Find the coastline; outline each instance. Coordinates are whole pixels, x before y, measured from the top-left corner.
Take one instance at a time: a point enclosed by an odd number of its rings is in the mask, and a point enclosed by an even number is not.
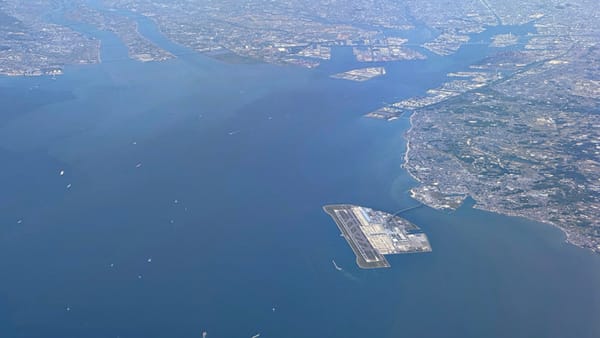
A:
[[[545,224],[558,229],[563,233],[565,237],[564,242],[582,249],[586,249],[594,253],[600,254],[600,248],[594,248],[586,245],[575,240],[577,238],[576,234],[571,233],[567,228],[548,220],[540,218],[532,217],[526,214],[517,212],[512,210],[502,210],[487,208],[483,205],[470,193],[467,195],[475,201],[475,203],[471,208],[506,216],[523,218],[528,220]],[[410,189],[426,184],[412,173],[409,158],[411,138],[410,135],[414,128],[413,119],[418,113],[417,111],[413,111],[409,118],[410,128],[405,132],[406,148],[404,155],[404,161],[401,167],[406,170],[410,177],[414,179],[418,184]],[[410,197],[420,202],[433,209],[442,210],[422,200],[418,200],[411,193]]]
[[[530,217],[526,215],[517,213],[510,210],[495,210],[486,208],[478,203],[474,198],[475,204],[471,207],[474,209],[480,210],[497,214],[507,216],[513,217],[517,217],[540,223],[559,229],[563,233],[565,237],[564,242],[582,249],[587,249],[595,253],[599,253],[593,248],[584,246],[579,244],[573,240],[573,235],[566,229],[557,224],[547,220]],[[469,197],[473,198],[470,194]]]
[[[413,174],[409,168],[408,163],[409,165],[409,154],[411,149],[410,146],[411,140],[409,136],[413,129],[413,118],[417,113],[416,111],[412,111],[410,116],[409,119],[409,129],[405,132],[406,146],[405,152],[404,155],[404,161],[402,165],[402,168],[406,170],[410,177],[421,184],[422,184],[422,181],[414,175]]]

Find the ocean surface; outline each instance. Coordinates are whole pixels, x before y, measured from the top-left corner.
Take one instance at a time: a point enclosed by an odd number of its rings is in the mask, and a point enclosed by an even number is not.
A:
[[[431,57],[426,61],[388,63],[386,76],[362,83],[330,79],[329,74],[359,67],[348,49],[335,49],[333,60],[314,70],[261,64],[225,64],[190,52],[162,37],[150,20],[139,18],[142,33],[180,57],[163,63],[139,63],[127,59],[127,51],[114,35],[78,24],[72,27],[103,40],[102,65],[67,68],[64,77],[0,78],[0,338],[168,338],[211,337],[336,337],[587,338],[600,338],[600,257],[565,243],[562,232],[547,225],[472,209],[468,204],[452,214],[421,207],[402,214],[427,232],[434,250],[428,254],[389,256],[390,269],[360,270],[353,253],[321,206],[331,203],[353,203],[391,212],[418,204],[406,192],[417,183],[400,167],[405,148],[406,117],[391,123],[361,117],[385,103],[422,93],[444,81],[447,72],[464,70],[493,51],[484,44],[467,45],[452,57]],[[494,28],[476,37],[483,40],[510,28]],[[334,259],[344,270],[337,271],[330,260]]]

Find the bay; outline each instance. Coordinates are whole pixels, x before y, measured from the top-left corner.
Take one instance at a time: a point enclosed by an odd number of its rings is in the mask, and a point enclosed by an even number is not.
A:
[[[102,65],[68,68],[64,76],[53,78],[0,78],[0,87],[12,94],[0,97],[3,109],[0,118],[0,186],[0,331],[2,337],[19,338],[56,337],[200,337],[205,329],[211,337],[334,337],[599,337],[600,333],[600,258],[565,243],[563,233],[547,225],[475,210],[466,205],[453,214],[421,208],[403,214],[429,234],[433,253],[389,257],[392,269],[362,270],[355,265],[353,253],[321,206],[330,203],[353,203],[391,212],[416,204],[406,193],[415,183],[400,166],[405,148],[406,117],[391,123],[362,118],[363,114],[388,102],[415,95],[444,82],[446,72],[459,71],[491,52],[482,45],[466,46],[452,57],[387,64],[388,75],[361,84],[328,78],[329,74],[359,66],[344,49],[336,50],[332,61],[315,70],[259,64],[225,64],[177,49],[178,58],[162,63],[137,63],[126,58],[126,50],[114,35],[79,25],[80,30],[103,40]],[[180,48],[164,42],[150,20],[140,21],[142,32],[168,50]],[[344,269],[340,272],[332,266],[332,258]]]

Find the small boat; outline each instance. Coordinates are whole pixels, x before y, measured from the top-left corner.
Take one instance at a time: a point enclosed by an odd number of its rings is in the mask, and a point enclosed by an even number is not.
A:
[[[340,271],[343,269],[337,265],[335,261],[336,260],[332,260],[332,262],[336,270]]]

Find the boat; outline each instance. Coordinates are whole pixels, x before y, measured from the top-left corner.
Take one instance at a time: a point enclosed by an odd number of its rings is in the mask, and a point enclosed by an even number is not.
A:
[[[336,260],[332,260],[332,262],[336,270],[340,271],[343,269],[337,265],[335,261]]]

